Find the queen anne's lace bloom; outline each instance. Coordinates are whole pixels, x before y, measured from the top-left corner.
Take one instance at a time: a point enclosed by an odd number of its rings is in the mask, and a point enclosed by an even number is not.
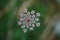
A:
[[[40,25],[39,19],[40,15],[40,13],[35,13],[35,11],[33,9],[31,12],[26,9],[24,9],[22,14],[21,12],[20,14],[19,18],[20,16],[18,23],[18,25],[20,25],[24,33],[28,32],[26,31],[29,30],[33,30],[34,27],[39,27]]]

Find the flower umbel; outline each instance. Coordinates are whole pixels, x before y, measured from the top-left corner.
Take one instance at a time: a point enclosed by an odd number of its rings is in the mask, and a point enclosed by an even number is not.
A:
[[[39,27],[40,25],[39,19],[40,15],[40,13],[35,13],[35,11],[33,9],[31,12],[29,11],[25,8],[23,11],[23,13],[20,13],[19,18],[18,25],[20,25],[24,33],[25,33],[29,30],[33,30],[34,27]]]

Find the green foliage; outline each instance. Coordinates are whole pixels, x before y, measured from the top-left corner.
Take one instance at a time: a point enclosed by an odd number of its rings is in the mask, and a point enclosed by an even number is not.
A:
[[[8,0],[0,0],[0,9],[2,9],[8,2]]]

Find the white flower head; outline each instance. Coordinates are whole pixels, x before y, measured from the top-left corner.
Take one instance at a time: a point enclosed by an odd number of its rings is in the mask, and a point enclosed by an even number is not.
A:
[[[33,30],[35,26],[36,27],[39,27],[40,25],[39,19],[40,15],[40,13],[36,13],[33,9],[31,12],[29,11],[25,8],[23,11],[23,13],[20,13],[19,22],[18,20],[18,25],[20,25],[24,33],[25,33],[29,30]]]

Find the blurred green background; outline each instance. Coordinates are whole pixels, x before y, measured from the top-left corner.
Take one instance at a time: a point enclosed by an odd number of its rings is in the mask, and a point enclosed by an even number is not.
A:
[[[23,1],[28,1],[26,0],[0,0],[0,40],[40,40],[40,36],[45,28],[46,26],[44,23],[45,17],[46,19],[46,14],[45,14],[47,10],[47,6],[43,1],[43,3],[39,1],[41,0],[35,0],[34,2],[34,0],[32,1],[36,4],[32,5],[32,3],[28,8],[29,11],[34,10],[37,12],[40,12],[41,15],[40,20],[41,26],[38,28],[34,28],[34,30],[32,31],[28,31],[27,33],[23,33],[21,28],[20,27],[19,25],[18,27],[18,15],[17,17],[18,13],[19,10],[18,10],[20,6],[25,2]]]

